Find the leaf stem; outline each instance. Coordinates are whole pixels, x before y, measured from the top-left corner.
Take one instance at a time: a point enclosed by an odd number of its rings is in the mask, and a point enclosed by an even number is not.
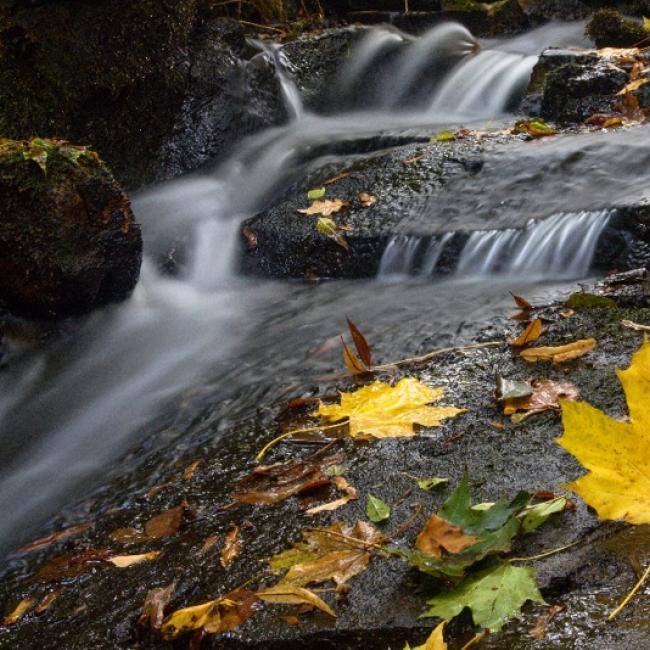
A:
[[[443,348],[437,349],[423,355],[399,360],[391,363],[370,367],[371,372],[382,370],[388,370],[396,366],[421,363],[440,355],[450,352],[469,350],[491,347],[497,347],[501,346],[501,342],[493,341],[488,342],[472,344],[462,346]]]
[[[470,639],[460,650],[466,650],[478,642],[485,637],[488,632],[487,630],[483,630]]]
[[[577,545],[581,543],[581,540],[578,540],[567,545],[550,550],[533,556],[525,557],[521,557],[509,558],[507,562],[526,561],[532,561],[542,559],[549,556],[562,552]]]
[[[327,430],[340,427],[347,423],[344,421],[330,425],[322,425],[288,431],[275,438],[265,445],[256,456],[255,459],[258,463],[268,451],[278,443],[284,439],[299,433],[308,433],[323,430]]]
[[[646,580],[650,574],[650,563],[641,577],[637,582],[633,588],[614,611],[608,616],[608,621],[612,621],[623,609],[634,596]]]

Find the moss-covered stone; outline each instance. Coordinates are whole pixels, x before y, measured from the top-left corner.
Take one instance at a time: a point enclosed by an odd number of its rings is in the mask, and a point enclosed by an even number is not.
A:
[[[85,312],[98,306],[127,297],[137,281],[141,261],[142,243],[139,227],[135,224],[128,199],[103,163],[93,151],[61,141],[36,138],[28,141],[0,140],[0,299],[14,312],[37,317],[58,317]]]
[[[626,18],[618,11],[612,8],[604,8],[595,12],[587,27],[587,33],[598,48],[609,47],[633,47],[644,43],[648,38],[648,34],[640,23]]]

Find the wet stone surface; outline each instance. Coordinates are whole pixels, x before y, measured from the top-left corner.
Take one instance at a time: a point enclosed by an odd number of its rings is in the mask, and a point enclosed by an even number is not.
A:
[[[553,442],[562,430],[557,416],[549,412],[515,426],[493,405],[494,370],[516,380],[542,376],[576,383],[584,399],[618,419],[626,415],[625,401],[613,369],[626,366],[642,335],[620,325],[621,319],[650,322],[650,310],[640,276],[615,288],[618,308],[579,311],[569,318],[553,317],[542,343],[553,345],[593,336],[600,344],[594,352],[561,368],[544,364],[528,365],[504,344],[504,334],[518,329],[506,314],[482,326],[478,341],[502,340],[500,347],[446,354],[419,368],[404,368],[395,375],[379,376],[386,380],[406,374],[446,389],[444,402],[468,408],[468,412],[436,429],[424,429],[414,438],[380,440],[368,443],[342,442],[334,447],[344,454],[345,477],[358,491],[360,498],[335,511],[309,518],[297,496],[275,506],[241,506],[223,510],[233,485],[255,466],[253,459],[263,443],[277,435],[279,416],[288,398],[354,389],[352,379],[311,380],[288,395],[282,381],[266,388],[255,413],[237,414],[236,398],[226,427],[220,414],[221,404],[211,404],[209,394],[187,399],[177,412],[158,421],[152,440],[176,428],[187,431],[180,441],[147,456],[148,441],[113,473],[113,479],[52,524],[52,531],[90,520],[95,526],[76,537],[6,561],[1,576],[0,597],[5,615],[25,596],[40,598],[57,587],[63,592],[43,615],[28,614],[12,627],[0,627],[0,647],[98,649],[186,647],[187,638],[175,644],[161,642],[137,624],[147,590],[177,581],[168,611],[218,597],[257,575],[256,585],[275,581],[260,575],[263,559],[290,546],[303,527],[363,519],[366,494],[371,493],[392,505],[390,521],[378,527],[384,534],[395,530],[412,515],[416,502],[428,513],[440,506],[449,489],[422,492],[403,472],[419,476],[446,476],[454,486],[468,468],[474,502],[491,501],[502,495],[513,496],[518,489],[551,490],[580,474],[580,465]],[[485,647],[513,649],[554,648],[646,648],[650,640],[646,618],[647,596],[642,593],[614,625],[603,620],[636,579],[637,566],[646,564],[650,553],[645,528],[628,529],[616,524],[601,524],[578,498],[576,511],[556,516],[515,546],[516,555],[529,556],[579,540],[577,547],[534,563],[546,601],[568,607],[552,621],[544,641],[535,641],[527,632],[546,608],[525,606],[522,623],[512,622],[502,634],[485,640]],[[337,610],[337,621],[319,613],[302,615],[298,626],[289,625],[278,615],[292,608],[265,605],[236,631],[205,639],[204,648],[388,648],[421,642],[434,621],[418,619],[425,598],[435,592],[436,586],[396,558],[374,557],[367,571],[352,579],[348,604],[335,603],[332,592],[319,594]],[[160,558],[124,569],[98,566],[86,574],[43,583],[29,580],[40,566],[59,554],[106,548],[129,554],[161,550]],[[178,534],[125,546],[111,540],[108,533],[126,526],[141,527],[153,516],[186,500],[189,507]],[[218,561],[224,537],[232,522],[242,527],[242,554],[225,570]],[[264,462],[278,462],[312,454],[315,447],[288,443],[276,447]],[[473,634],[465,616],[448,627],[452,648],[457,648]],[[412,545],[417,531],[411,528],[394,541],[401,546]],[[209,535],[219,535],[218,544],[202,555],[199,551]],[[202,461],[189,481],[179,476],[195,460]],[[418,353],[431,349],[431,340],[422,339]],[[151,496],[144,496],[154,487],[170,483]]]

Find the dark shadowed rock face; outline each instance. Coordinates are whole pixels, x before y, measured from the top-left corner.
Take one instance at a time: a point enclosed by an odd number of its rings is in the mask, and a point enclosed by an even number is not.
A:
[[[128,198],[94,152],[59,141],[34,139],[30,141],[0,141],[0,297],[11,311],[37,317],[59,317],[86,312],[96,307],[128,297],[137,281],[141,262],[142,244],[140,229],[134,221]]]
[[[587,27],[588,33],[598,48],[611,47],[634,47],[644,43],[647,37],[644,27],[638,22],[626,18],[617,10],[610,8],[604,8],[595,12]]]

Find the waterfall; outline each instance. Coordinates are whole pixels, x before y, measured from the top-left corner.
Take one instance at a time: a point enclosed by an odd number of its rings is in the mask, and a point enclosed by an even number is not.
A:
[[[470,233],[458,257],[454,273],[457,278],[469,278],[499,276],[518,278],[531,278],[564,279],[585,277],[589,272],[599,238],[607,224],[612,212],[606,210],[602,211],[557,214],[543,220],[531,220],[523,229],[480,230]],[[381,260],[378,276],[383,279],[395,274],[429,276],[435,274],[437,265],[446,246],[453,237],[463,233],[447,233],[441,236],[430,238],[402,235],[392,238],[387,245]],[[416,254],[421,250],[426,251],[421,257]]]

